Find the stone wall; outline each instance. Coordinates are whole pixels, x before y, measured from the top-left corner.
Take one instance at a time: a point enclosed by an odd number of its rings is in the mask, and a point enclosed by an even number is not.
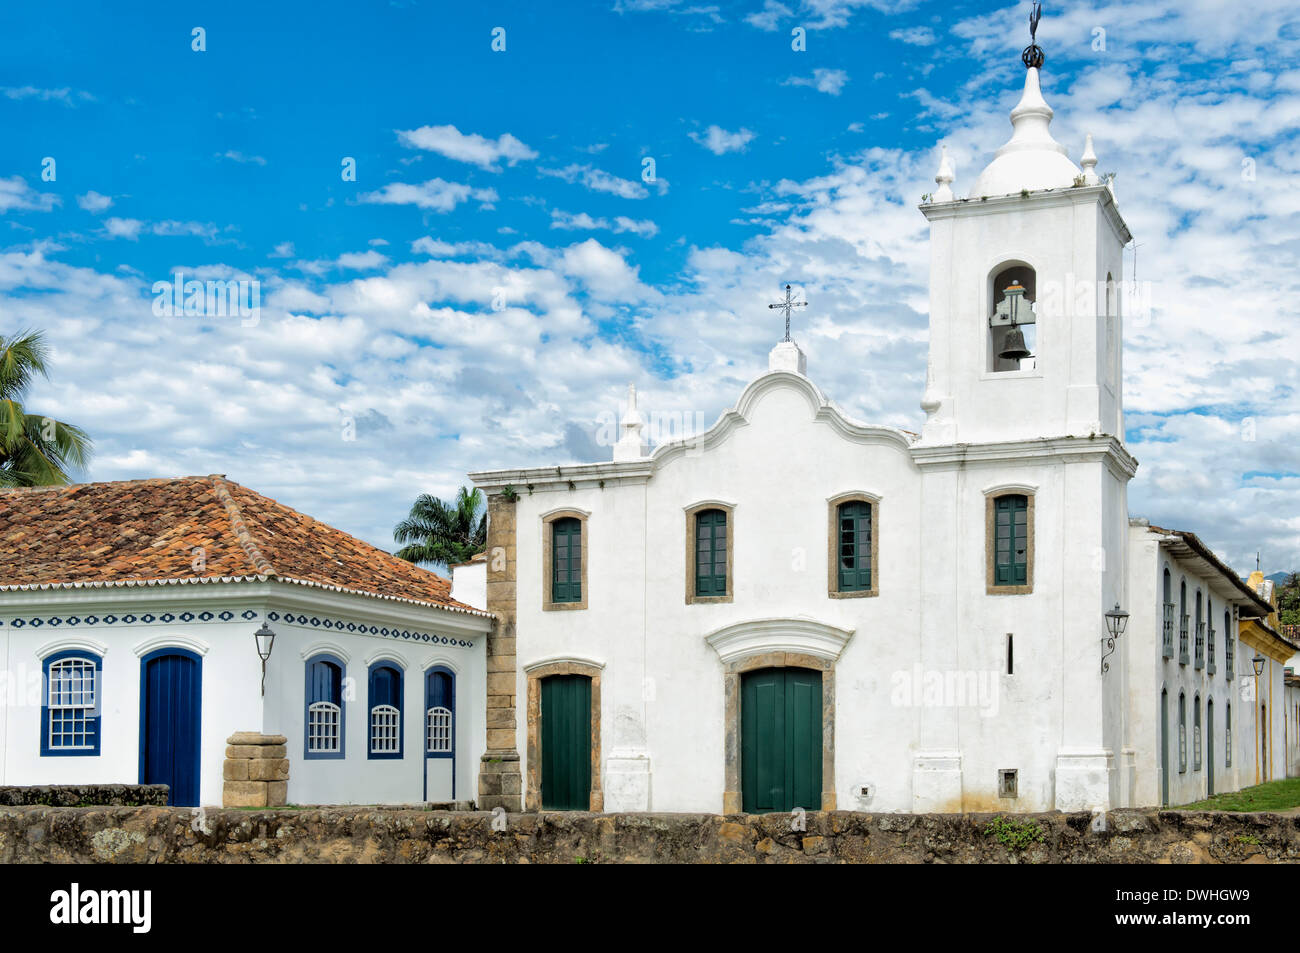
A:
[[[708,863],[1017,863],[1300,863],[1300,816],[1196,812],[1112,812],[1103,832],[1094,831],[1087,814],[1016,815],[1010,821],[1035,824],[1025,848],[1008,847],[988,831],[993,815],[878,815],[844,812],[808,813],[805,831],[792,831],[789,815],[750,815],[541,813],[516,815],[347,808],[254,811],[221,809],[0,807],[0,863],[47,862],[169,863],[332,862],[447,863],[497,862],[515,863],[703,862]]]
[[[163,806],[167,805],[169,789],[166,785],[100,784],[78,785],[0,786],[0,806],[40,805],[66,807],[101,805],[124,806]]]

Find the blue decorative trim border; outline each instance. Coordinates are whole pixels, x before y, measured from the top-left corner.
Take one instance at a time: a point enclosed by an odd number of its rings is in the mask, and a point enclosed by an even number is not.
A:
[[[361,634],[376,635],[397,640],[414,641],[468,648],[473,646],[473,642],[428,633],[347,622],[332,619],[288,613],[282,614],[272,611],[267,614],[268,622],[282,621],[286,623]]]
[[[92,615],[83,616],[15,618],[8,624],[14,629],[49,626],[53,628],[85,626],[151,624],[156,623],[227,622],[235,620],[235,613],[227,609],[216,613],[206,610],[198,612],[184,610],[179,612],[106,614],[102,616]],[[466,648],[473,648],[473,642],[424,632],[347,622],[335,619],[271,611],[266,614],[269,621],[401,640]],[[239,613],[239,619],[253,621],[260,617],[252,609]]]

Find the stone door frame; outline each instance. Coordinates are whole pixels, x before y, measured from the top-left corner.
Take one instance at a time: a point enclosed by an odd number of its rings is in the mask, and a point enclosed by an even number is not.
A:
[[[604,811],[602,782],[601,719],[601,675],[604,665],[592,660],[572,658],[542,660],[524,667],[527,680],[527,701],[526,714],[527,730],[524,810],[531,812],[541,811],[541,680],[554,675],[582,675],[591,680],[591,786],[589,798],[589,811],[598,812]]]
[[[741,675],[763,668],[802,668],[822,672],[822,790],[820,810],[831,811],[838,809],[835,787],[835,665],[854,631],[807,619],[762,619],[730,625],[709,634],[705,639],[718,653],[722,666],[724,697],[724,790],[722,796],[723,814],[742,813],[741,744]]]

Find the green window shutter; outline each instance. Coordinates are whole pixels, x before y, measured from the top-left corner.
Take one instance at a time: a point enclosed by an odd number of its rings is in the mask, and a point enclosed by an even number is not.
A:
[[[1027,585],[1028,509],[1028,498],[1023,495],[1006,495],[995,499],[994,528],[994,583],[1000,586]]]
[[[552,524],[552,603],[581,602],[581,520],[570,517],[555,520]]]
[[[871,573],[872,529],[870,504],[862,501],[854,501],[839,505],[837,518],[838,574],[839,592],[866,591],[871,589]]]
[[[707,510],[697,514],[695,520],[695,552],[696,596],[725,596],[727,591],[727,517],[725,512],[718,510]]]

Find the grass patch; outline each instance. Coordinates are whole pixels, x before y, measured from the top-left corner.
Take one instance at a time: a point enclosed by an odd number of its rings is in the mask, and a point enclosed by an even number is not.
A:
[[[1176,807],[1180,810],[1206,810],[1240,812],[1280,811],[1300,807],[1300,777],[1269,782],[1237,791],[1217,794],[1208,799]]]
[[[1016,821],[1000,816],[995,818],[985,827],[984,834],[992,837],[1011,850],[1022,850],[1036,843],[1041,843],[1046,835],[1043,829],[1035,820]]]

